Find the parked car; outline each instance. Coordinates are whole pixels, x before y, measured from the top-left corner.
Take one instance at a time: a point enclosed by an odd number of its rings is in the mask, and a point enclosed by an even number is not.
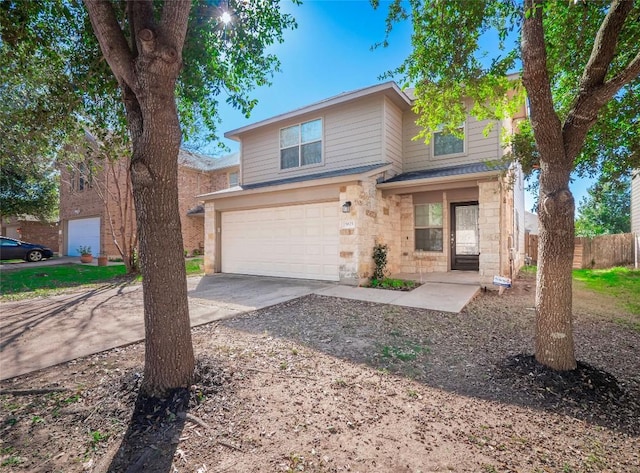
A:
[[[6,237],[0,237],[0,260],[23,259],[29,262],[36,262],[46,258],[51,258],[53,255],[53,251],[49,248],[45,246],[37,244],[29,243]]]

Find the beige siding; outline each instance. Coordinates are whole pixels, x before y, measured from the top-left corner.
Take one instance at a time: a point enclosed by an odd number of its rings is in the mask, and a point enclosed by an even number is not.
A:
[[[469,117],[465,125],[465,154],[451,157],[444,156],[436,158],[432,156],[432,141],[427,146],[422,139],[412,140],[421,131],[415,122],[417,117],[411,110],[403,113],[403,128],[404,172],[408,172],[460,165],[495,160],[501,157],[502,152],[499,140],[499,124],[493,127],[486,137],[483,132],[488,121],[479,121],[474,118]]]
[[[385,97],[384,108],[384,149],[386,161],[393,165],[392,171],[397,174],[402,173],[402,111],[389,99]]]
[[[256,130],[251,131],[242,137],[242,162],[243,184],[249,184],[288,178],[298,176],[385,162],[385,155],[383,134],[384,98],[378,96],[329,108],[321,114],[313,113],[298,117],[294,120],[285,121]],[[311,120],[323,118],[323,163],[294,169],[280,170],[279,145],[279,132],[280,128]]]
[[[631,228],[632,232],[640,233],[640,170],[638,170],[634,176],[632,180],[631,187]]]

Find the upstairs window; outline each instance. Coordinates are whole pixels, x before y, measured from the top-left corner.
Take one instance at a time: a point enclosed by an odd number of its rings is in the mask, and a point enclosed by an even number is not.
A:
[[[285,128],[280,129],[280,169],[289,169],[314,164],[318,164],[322,162],[322,119],[315,120],[306,122]]]
[[[465,142],[464,138],[459,138],[453,134],[440,131],[434,132],[433,141],[433,156],[441,156],[459,154],[463,154],[465,150],[464,149]],[[463,135],[465,131],[464,127],[458,128]]]
[[[238,186],[239,181],[238,178],[238,172],[231,172],[229,173],[228,174],[228,181],[229,187],[233,187]]]
[[[90,167],[84,162],[80,162],[76,168],[70,170],[70,186],[72,191],[84,191],[93,187],[93,180],[92,171]]]
[[[415,249],[423,251],[443,251],[443,220],[442,203],[429,203],[423,204],[415,205]]]

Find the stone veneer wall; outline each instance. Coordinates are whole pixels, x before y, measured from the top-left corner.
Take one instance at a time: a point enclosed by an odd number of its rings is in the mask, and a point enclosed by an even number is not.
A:
[[[376,181],[373,177],[369,180],[340,187],[340,204],[350,200],[352,205],[350,213],[341,213],[339,220],[340,227],[339,232],[339,269],[340,281],[344,284],[351,284],[358,285],[365,282],[373,273],[374,263],[372,258],[373,248],[377,243],[389,245],[387,270],[390,274],[398,271],[400,259],[400,200],[398,196],[383,197],[381,191],[376,188]]]
[[[480,268],[479,272],[481,285],[491,286],[494,275],[508,275],[503,272],[504,268],[502,262],[501,254],[506,244],[508,228],[503,225],[504,209],[501,203],[503,198],[499,180],[479,182],[479,220],[480,246]]]
[[[205,212],[204,225],[204,270],[205,274],[210,275],[215,273],[216,265],[216,254],[217,236],[216,228],[218,223],[216,217],[220,214],[216,214],[214,202],[210,201],[204,203]]]

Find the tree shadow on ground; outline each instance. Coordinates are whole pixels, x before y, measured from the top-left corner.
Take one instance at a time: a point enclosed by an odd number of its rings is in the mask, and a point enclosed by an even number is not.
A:
[[[607,339],[597,332],[590,334],[590,349],[616,355],[605,366],[617,367],[616,362],[627,358],[626,372],[620,374],[619,379],[586,363],[580,363],[578,371],[565,375],[556,373],[539,366],[531,356],[533,313],[523,304],[516,315],[505,299],[495,299],[495,305],[483,311],[453,314],[312,295],[280,305],[221,322],[229,328],[287,339],[332,356],[412,379],[425,385],[462,395],[554,412],[634,435],[640,435],[640,384],[636,374],[640,369],[640,360],[625,351],[624,344],[633,347],[638,335],[631,333],[625,343]]]
[[[149,398],[139,394],[136,400],[133,413],[126,432],[106,471],[110,473],[132,473],[136,472],[165,473],[170,471],[183,429],[185,425],[190,396],[188,389],[180,389],[170,392],[165,399]]]
[[[134,370],[122,378],[122,384],[112,386],[111,395],[131,399],[136,396],[132,415],[122,441],[114,446],[117,450],[113,450],[105,455],[101,463],[93,472],[98,473],[104,472],[113,473],[165,473],[173,471],[172,466],[178,456],[185,454],[177,449],[187,421],[195,422],[210,430],[210,426],[194,415],[190,414],[189,410],[197,405],[201,400],[213,395],[219,391],[225,382],[224,374],[220,371],[218,362],[203,355],[196,360],[192,389],[176,389],[171,391],[162,399],[146,397],[139,392],[142,382],[141,370]]]

